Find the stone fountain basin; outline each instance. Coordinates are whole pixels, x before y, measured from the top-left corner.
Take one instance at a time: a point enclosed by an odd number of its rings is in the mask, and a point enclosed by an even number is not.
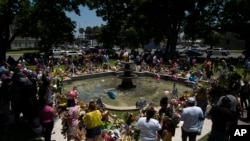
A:
[[[191,92],[192,88],[185,86],[183,82],[173,81],[168,81],[167,76],[162,76],[160,81],[154,79],[154,73],[135,73],[138,75],[138,79],[133,79],[133,83],[136,85],[136,89],[120,90],[116,88],[121,84],[122,80],[116,77],[118,75],[114,72],[108,72],[106,73],[102,73],[85,75],[81,76],[75,76],[70,79],[64,81],[64,90],[69,91],[75,86],[79,92],[79,99],[83,101],[83,102],[87,102],[91,99],[95,99],[99,97],[102,97],[104,103],[117,107],[122,106],[134,106],[136,102],[142,97],[147,100],[147,103],[151,103],[156,106],[159,106],[159,101],[164,95],[165,90],[171,91],[174,82],[176,84],[181,95],[185,91]],[[116,97],[114,100],[109,98],[106,91],[111,91],[115,93]]]
[[[134,79],[138,77],[138,75],[134,74],[129,75],[131,76],[126,76],[122,74],[117,75],[118,78],[123,79]]]

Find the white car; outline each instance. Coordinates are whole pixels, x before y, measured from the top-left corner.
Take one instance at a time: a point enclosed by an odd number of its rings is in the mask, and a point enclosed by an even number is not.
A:
[[[51,49],[50,51],[51,55],[55,56],[64,55],[62,54],[66,51],[59,49]]]
[[[82,53],[77,51],[66,51],[62,54],[66,57],[77,57],[82,55]]]
[[[212,49],[208,49],[207,52],[208,54],[213,55],[221,55],[226,56],[230,54],[230,51],[226,50],[222,48],[214,48]]]

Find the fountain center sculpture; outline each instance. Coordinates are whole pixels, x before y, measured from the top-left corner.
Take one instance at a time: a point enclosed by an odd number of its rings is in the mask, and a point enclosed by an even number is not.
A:
[[[123,80],[122,81],[122,82],[119,86],[118,84],[118,89],[129,89],[134,88],[137,86],[133,84],[132,79],[138,78],[137,77],[137,75],[132,73],[134,72],[132,71],[135,71],[135,67],[133,68],[131,67],[136,65],[133,63],[135,62],[129,61],[121,61],[121,67],[120,71],[123,71],[123,74],[118,74],[117,77]]]

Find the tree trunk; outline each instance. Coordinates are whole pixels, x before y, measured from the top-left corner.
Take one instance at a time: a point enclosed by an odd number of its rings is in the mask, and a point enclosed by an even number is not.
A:
[[[6,61],[6,54],[7,48],[11,47],[10,46],[9,42],[5,40],[0,40],[0,60],[2,60]]]
[[[248,34],[245,39],[245,60],[249,58],[250,56],[250,37]]]
[[[169,33],[167,38],[168,38],[166,49],[166,52],[167,56],[171,56],[175,54],[176,50],[176,48],[178,37],[178,33],[177,26],[173,26],[170,30],[171,32]]]

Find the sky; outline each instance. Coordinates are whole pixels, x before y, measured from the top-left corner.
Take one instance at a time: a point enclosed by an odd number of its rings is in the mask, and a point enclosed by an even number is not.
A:
[[[76,31],[75,36],[78,36],[79,34],[78,29],[81,27],[85,29],[88,26],[92,27],[97,26],[101,26],[102,24],[104,25],[107,23],[103,21],[101,17],[97,17],[95,11],[91,10],[90,11],[88,7],[82,7],[81,5],[80,10],[80,16],[79,16],[73,12],[71,13],[66,13],[68,17],[69,17],[74,21],[78,24],[77,25],[75,31]]]

